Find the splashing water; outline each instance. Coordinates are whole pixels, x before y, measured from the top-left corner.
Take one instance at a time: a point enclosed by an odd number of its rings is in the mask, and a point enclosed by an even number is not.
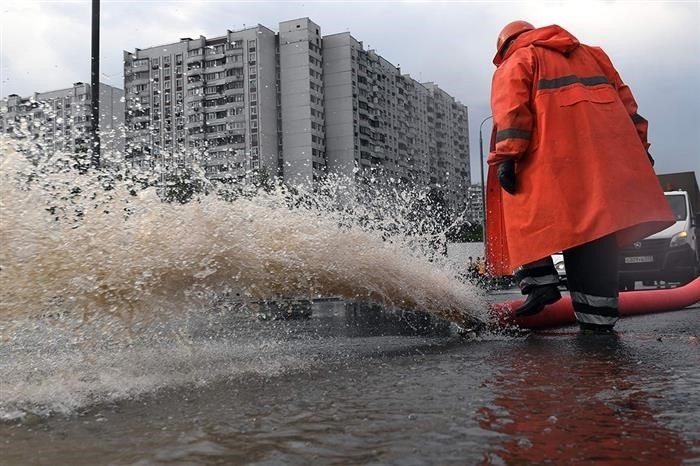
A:
[[[212,293],[234,291],[251,300],[312,296],[361,298],[390,306],[425,310],[454,321],[482,313],[485,306],[475,290],[458,281],[446,263],[420,253],[420,248],[408,246],[416,239],[394,234],[389,241],[382,228],[361,228],[357,220],[317,203],[289,209],[286,193],[279,190],[229,202],[212,195],[184,204],[162,202],[153,188],[133,196],[124,182],[107,191],[99,188],[99,179],[93,175],[77,176],[69,171],[56,170],[45,174],[4,144],[2,148],[0,200],[1,236],[0,261],[0,319],[32,316],[59,309],[90,315],[109,313],[137,319],[147,314],[170,312],[190,306]],[[72,207],[80,218],[72,222],[67,217]],[[70,184],[73,199],[63,193]],[[45,163],[60,166],[60,159]],[[57,206],[64,218],[56,216]]]
[[[170,384],[198,380],[209,366],[218,366],[209,375],[245,372],[253,366],[269,375],[288,366],[301,367],[308,362],[290,356],[289,347],[269,338],[263,344],[249,337],[201,344],[196,354],[176,338],[154,344],[153,321],[168,322],[171,329],[185,324],[188,315],[213,309],[222,295],[245,302],[293,298],[337,297],[375,302],[391,309],[417,309],[457,322],[487,319],[483,297],[477,289],[460,281],[448,262],[433,250],[428,238],[415,232],[404,218],[417,193],[395,191],[390,197],[371,192],[375,207],[352,200],[357,193],[338,180],[331,180],[312,198],[302,191],[293,192],[280,186],[231,200],[212,193],[183,204],[163,202],[154,188],[137,189],[127,176],[113,173],[106,182],[104,172],[75,173],[70,154],[56,154],[35,160],[16,152],[7,140],[0,140],[0,344],[2,389],[0,417],[14,417],[13,410],[27,401],[68,412],[106,393],[118,398]],[[152,332],[150,338],[133,347],[135,330]],[[121,338],[115,322],[129,330],[129,338]],[[244,306],[230,306],[227,312],[239,312]],[[65,328],[55,328],[55,322],[72,323]],[[70,316],[62,321],[49,316]]]

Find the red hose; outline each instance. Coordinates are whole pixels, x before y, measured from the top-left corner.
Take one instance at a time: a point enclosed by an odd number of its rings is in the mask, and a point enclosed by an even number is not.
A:
[[[619,296],[619,312],[621,317],[644,314],[658,313],[681,310],[700,301],[700,278],[696,278],[691,282],[678,288],[631,291],[621,292]],[[548,306],[541,312],[535,315],[515,318],[514,311],[524,300],[518,300],[493,304],[490,308],[500,325],[509,326],[515,325],[522,328],[535,329],[564,326],[577,323],[570,296],[565,296],[557,302]]]

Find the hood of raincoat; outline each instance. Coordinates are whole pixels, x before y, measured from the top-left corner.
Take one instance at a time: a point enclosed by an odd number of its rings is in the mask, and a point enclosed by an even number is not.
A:
[[[497,67],[517,50],[526,47],[533,45],[547,48],[561,53],[567,55],[580,45],[579,41],[570,33],[558,25],[551,25],[524,32],[518,35],[506,51],[505,55],[502,57],[498,53],[493,57],[493,62]]]

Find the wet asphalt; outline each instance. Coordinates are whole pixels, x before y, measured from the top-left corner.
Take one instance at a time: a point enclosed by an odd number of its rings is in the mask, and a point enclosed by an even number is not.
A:
[[[217,315],[204,323],[190,322],[190,355],[168,370],[185,372],[183,364],[207,366],[191,377],[131,396],[101,398],[63,414],[29,415],[0,424],[0,464],[142,465],[239,464],[381,464],[414,465],[432,464],[695,464],[700,461],[700,303],[681,311],[621,319],[615,335],[581,335],[575,326],[514,335],[486,335],[469,340],[458,336],[453,326],[421,314],[388,312],[378,307],[342,301],[315,302],[309,319],[271,320]],[[495,301],[518,299],[517,289],[492,293]],[[205,341],[219,349],[198,359]],[[255,352],[243,354],[243,344],[254,344]],[[102,365],[95,371],[109,372]]]

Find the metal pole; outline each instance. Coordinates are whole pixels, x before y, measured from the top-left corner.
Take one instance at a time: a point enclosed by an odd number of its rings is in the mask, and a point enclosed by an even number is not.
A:
[[[99,124],[100,92],[99,81],[100,25],[100,0],[92,0],[92,20],[91,61],[91,124],[92,148],[91,163],[93,167],[99,167],[100,163],[100,145]]]
[[[486,243],[486,214],[485,191],[484,169],[483,150],[483,139],[482,134],[483,124],[488,120],[493,118],[493,115],[487,117],[481,122],[479,130],[480,159],[481,177],[482,210],[482,233],[484,242],[484,246]]]

